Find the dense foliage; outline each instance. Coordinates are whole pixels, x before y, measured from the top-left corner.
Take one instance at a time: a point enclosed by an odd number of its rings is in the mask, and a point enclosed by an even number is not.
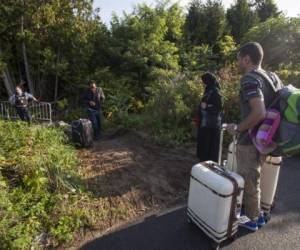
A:
[[[64,241],[71,239],[72,233],[82,227],[86,222],[84,214],[78,207],[72,205],[79,201],[81,189],[80,182],[76,172],[77,161],[75,151],[72,147],[65,144],[65,137],[62,131],[56,129],[37,126],[27,127],[26,123],[18,122],[10,122],[0,121],[0,243],[2,249],[28,249],[31,247],[37,247],[41,244],[44,237],[51,241],[46,243],[50,246],[55,246]]]

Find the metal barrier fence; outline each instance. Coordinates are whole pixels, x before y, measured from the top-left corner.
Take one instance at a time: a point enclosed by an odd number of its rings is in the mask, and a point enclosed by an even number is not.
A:
[[[51,103],[43,102],[33,102],[28,105],[29,111],[33,121],[37,121],[44,122],[52,123],[52,110]],[[0,119],[19,119],[19,116],[17,115],[15,107],[11,105],[8,101],[0,101]]]

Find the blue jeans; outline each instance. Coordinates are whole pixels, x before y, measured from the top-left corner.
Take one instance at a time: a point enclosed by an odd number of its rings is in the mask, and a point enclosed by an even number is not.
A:
[[[27,121],[29,124],[31,121],[31,117],[30,115],[27,107],[16,107],[16,111],[22,121]]]
[[[99,139],[100,135],[101,127],[101,112],[100,110],[88,109],[89,120],[93,123],[92,124],[94,132],[94,137],[95,139]]]

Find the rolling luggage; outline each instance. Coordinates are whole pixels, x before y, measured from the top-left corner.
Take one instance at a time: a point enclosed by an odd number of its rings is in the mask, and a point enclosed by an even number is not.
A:
[[[261,208],[265,215],[267,220],[271,219],[270,218],[270,214],[271,210],[275,203],[274,198],[276,193],[279,176],[280,168],[282,161],[282,157],[277,157],[267,156],[266,160],[261,168],[261,178],[260,182],[261,194]],[[234,140],[230,145],[228,151],[227,160],[225,166],[226,169],[236,172],[237,171],[236,150],[236,141]]]
[[[282,162],[282,158],[280,157],[274,157],[268,156],[265,162],[262,167],[261,172],[261,181],[260,185],[261,189],[261,208],[264,212],[266,215],[270,217],[270,213],[273,205],[274,205],[274,198],[276,193],[278,180],[279,178],[280,167]]]
[[[213,240],[213,248],[218,249],[221,242],[234,237],[234,236],[238,229],[238,217],[239,219],[242,203],[243,195],[244,181],[242,177],[236,173],[224,169],[220,164],[222,147],[223,131],[222,131],[221,136],[219,158],[219,163],[208,161],[197,164],[192,168],[190,182],[187,211],[188,221],[195,224],[208,236]]]
[[[71,125],[72,140],[75,144],[76,145],[80,147],[84,147],[84,148],[92,146],[93,142],[93,138],[94,136],[92,124],[90,120],[86,119],[78,119],[80,120],[73,121]]]

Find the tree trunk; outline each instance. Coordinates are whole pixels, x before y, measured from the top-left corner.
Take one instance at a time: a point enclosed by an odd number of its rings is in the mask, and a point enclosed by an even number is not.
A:
[[[40,69],[41,71],[40,66],[40,53],[38,53],[38,61],[37,74],[37,78],[36,76],[37,80],[37,84],[35,85],[37,85],[36,89],[38,93],[38,98],[42,97],[41,96],[41,78]]]
[[[54,103],[55,102],[57,101],[58,91],[58,85],[59,81],[58,76],[59,73],[57,68],[60,58],[60,47],[58,50],[57,59],[56,68],[55,83],[54,99]]]
[[[19,60],[17,61],[18,73],[18,80],[17,84],[21,84],[23,81],[22,73],[21,68],[22,66]]]
[[[31,93],[31,94],[35,95],[34,87],[30,76],[29,66],[28,62],[27,53],[26,47],[25,40],[24,36],[23,36],[22,47],[23,56],[25,68],[26,75],[27,81],[28,86]],[[22,13],[21,20],[21,31],[22,35],[25,35],[24,34],[24,16]],[[24,0],[23,1],[22,0],[23,4],[25,10],[25,2]]]
[[[57,100],[58,90],[58,72],[56,72],[55,81],[55,89],[54,98],[54,102],[58,101]]]
[[[7,66],[3,69],[2,76],[5,86],[6,89],[9,97],[10,96],[13,94],[14,90],[14,85],[11,79],[9,71]],[[0,55],[2,55],[2,50],[0,47]]]
[[[13,84],[10,79],[10,75],[8,70],[6,69],[4,69],[2,74],[3,80],[9,97],[10,96],[12,95],[14,91],[13,88]]]

